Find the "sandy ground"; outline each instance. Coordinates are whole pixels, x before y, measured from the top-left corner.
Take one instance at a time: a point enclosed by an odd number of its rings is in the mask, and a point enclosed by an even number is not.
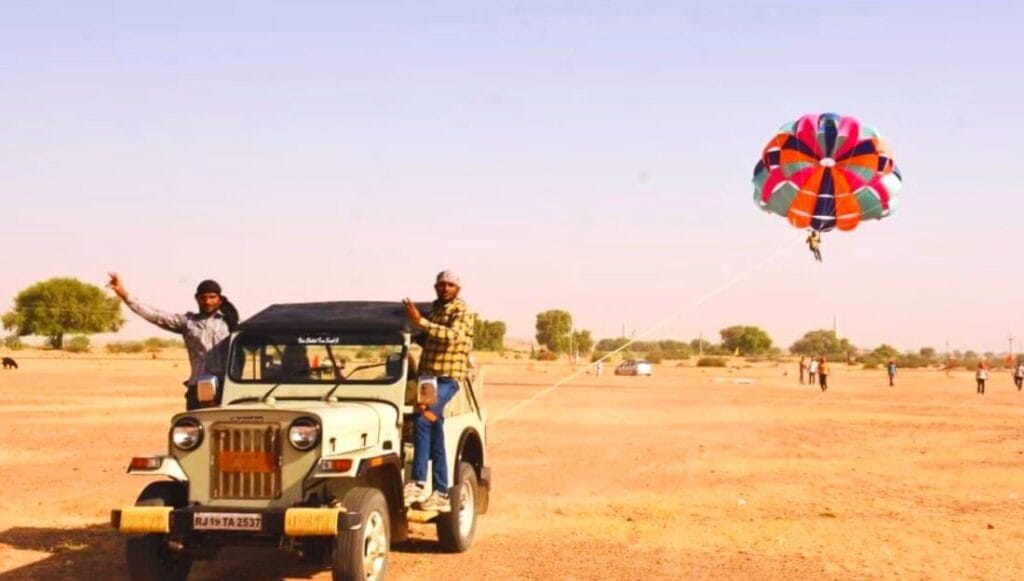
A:
[[[1024,398],[1006,374],[994,374],[987,396],[976,396],[972,376],[923,370],[902,372],[895,388],[887,387],[882,372],[836,369],[828,393],[802,385],[781,367],[701,370],[662,365],[651,378],[583,376],[489,427],[494,483],[490,513],[481,517],[475,545],[463,555],[437,553],[431,527],[414,527],[414,541],[394,548],[389,570],[394,579],[828,578],[1011,579],[1024,572],[1024,505]],[[183,405],[179,384],[187,365],[183,358],[45,358],[39,353],[19,352],[20,370],[0,373],[0,579],[123,579],[123,539],[106,525],[110,508],[130,504],[147,480],[123,473],[132,454],[163,451],[169,415]],[[329,572],[305,569],[281,553],[237,548],[193,567],[194,579],[329,579]],[[489,367],[486,399],[493,417],[558,380],[569,368],[510,361]]]

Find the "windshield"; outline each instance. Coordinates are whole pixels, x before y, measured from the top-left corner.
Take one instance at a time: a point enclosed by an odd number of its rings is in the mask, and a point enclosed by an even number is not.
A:
[[[401,378],[405,353],[401,335],[353,333],[278,333],[246,332],[239,335],[233,343],[229,373],[232,380],[239,383],[290,384],[335,384],[343,382],[390,384]]]

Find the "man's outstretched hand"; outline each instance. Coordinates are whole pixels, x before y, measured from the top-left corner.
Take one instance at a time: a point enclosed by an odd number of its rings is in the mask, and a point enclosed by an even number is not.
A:
[[[406,298],[402,300],[406,310],[407,317],[413,325],[419,325],[422,315],[411,299]]]
[[[111,288],[120,298],[124,299],[129,295],[123,286],[119,276],[116,272],[109,272],[110,279],[106,287]]]

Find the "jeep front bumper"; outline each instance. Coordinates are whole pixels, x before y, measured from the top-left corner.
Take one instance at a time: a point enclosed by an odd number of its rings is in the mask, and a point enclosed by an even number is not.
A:
[[[178,509],[167,507],[134,506],[111,510],[111,526],[124,534],[146,534],[150,533],[183,534],[194,532],[225,534],[270,535],[282,535],[291,537],[314,536],[333,536],[344,530],[358,530],[361,526],[361,517],[358,513],[348,512],[341,508],[318,508],[298,507],[285,509],[258,511],[231,509],[214,509],[207,507],[192,506]],[[209,522],[218,522],[213,527]]]

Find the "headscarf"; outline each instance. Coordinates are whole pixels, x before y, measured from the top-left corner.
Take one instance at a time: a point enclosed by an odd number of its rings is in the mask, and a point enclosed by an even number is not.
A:
[[[199,283],[196,290],[196,297],[202,294],[213,293],[220,295],[221,301],[221,305],[219,311],[227,324],[229,331],[233,331],[237,328],[239,321],[239,314],[236,308],[227,297],[222,294],[222,290],[219,284],[215,280],[207,279]]]

